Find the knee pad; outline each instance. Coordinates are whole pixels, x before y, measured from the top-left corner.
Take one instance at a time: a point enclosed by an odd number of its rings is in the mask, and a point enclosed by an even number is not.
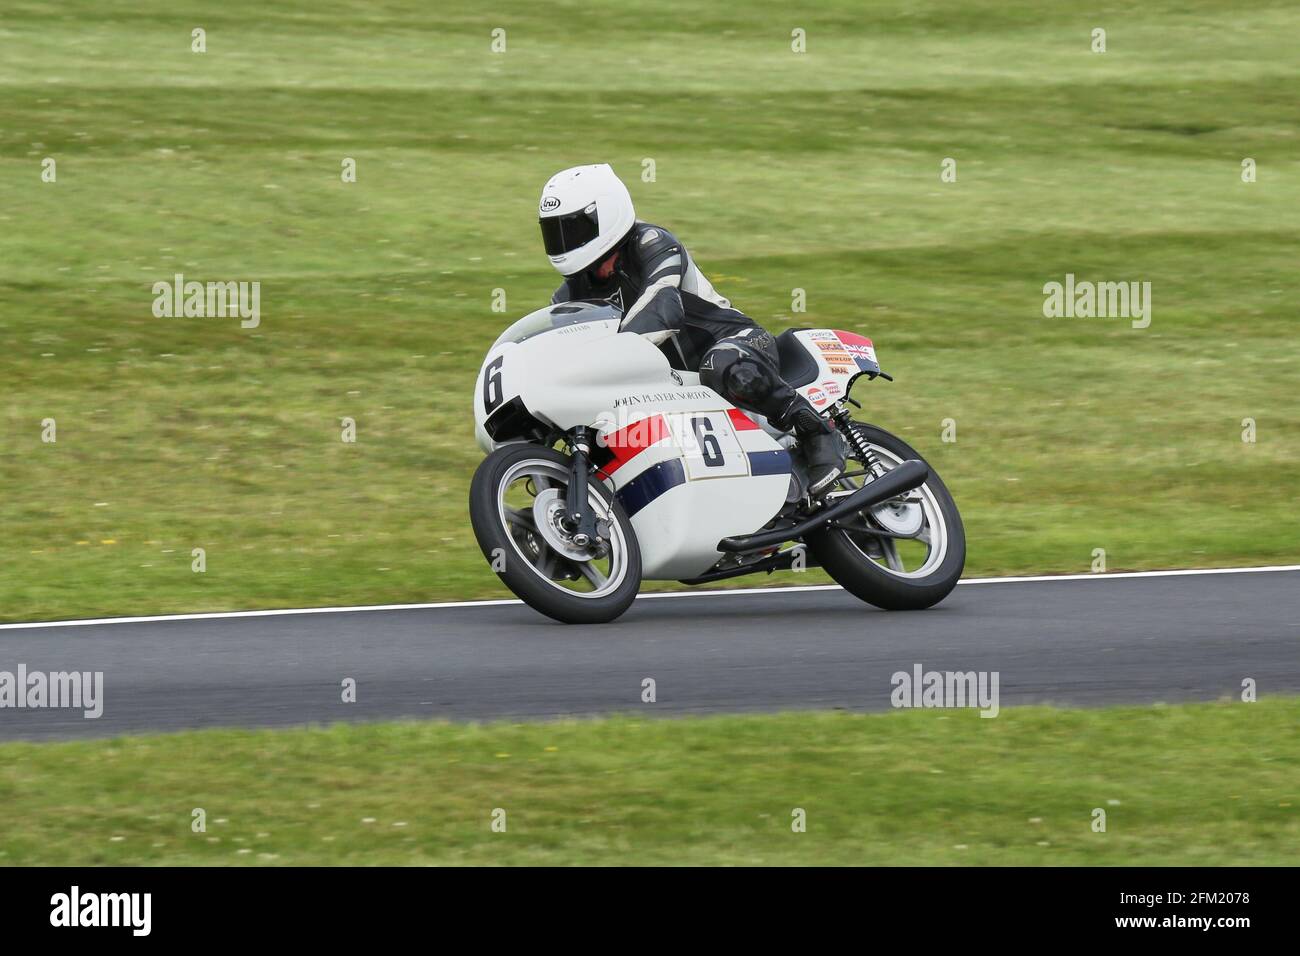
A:
[[[734,403],[753,406],[761,408],[781,385],[780,380],[765,366],[746,357],[741,357],[727,367],[722,375],[722,394]]]
[[[712,389],[725,397],[727,393],[726,376],[732,366],[741,356],[740,350],[732,348],[715,348],[707,351],[699,367],[701,384]]]

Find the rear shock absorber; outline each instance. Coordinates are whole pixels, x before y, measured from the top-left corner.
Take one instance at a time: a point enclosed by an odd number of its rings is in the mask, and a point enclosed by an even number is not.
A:
[[[853,427],[854,423],[846,404],[840,403],[832,414],[832,418],[850,446],[855,451],[867,470],[875,477],[879,477],[887,471],[867,441]]]

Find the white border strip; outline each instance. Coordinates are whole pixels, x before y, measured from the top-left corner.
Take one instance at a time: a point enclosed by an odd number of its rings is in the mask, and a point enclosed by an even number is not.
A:
[[[0,624],[0,630],[24,629],[240,618],[273,617],[299,615],[380,611],[425,610],[516,605],[524,603],[516,598],[472,601],[277,609],[198,613]],[[1127,579],[1156,577],[1300,571],[1300,565],[1273,566],[1053,575],[961,579],[960,585],[973,585]],[[839,585],[822,585],[648,593],[638,595],[637,600],[715,596],[732,596],[841,590]]]

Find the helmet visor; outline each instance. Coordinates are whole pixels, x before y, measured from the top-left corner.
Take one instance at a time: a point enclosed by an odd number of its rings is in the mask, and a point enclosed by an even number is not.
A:
[[[583,210],[565,215],[539,218],[546,253],[550,256],[557,256],[570,252],[583,246],[597,237],[600,231],[596,207],[593,203]]]

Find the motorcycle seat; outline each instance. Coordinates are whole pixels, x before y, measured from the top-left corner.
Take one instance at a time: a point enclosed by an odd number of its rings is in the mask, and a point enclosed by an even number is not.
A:
[[[794,334],[805,329],[789,329],[775,337],[781,377],[792,387],[799,388],[812,382],[817,378],[819,369],[818,364],[802,342]]]

